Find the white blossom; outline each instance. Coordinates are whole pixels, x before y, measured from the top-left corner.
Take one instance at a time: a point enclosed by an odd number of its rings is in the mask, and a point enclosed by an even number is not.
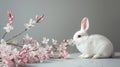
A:
[[[16,47],[15,49],[14,47],[13,52],[16,56],[17,54],[18,56],[19,52]]]
[[[34,24],[37,22],[32,19],[30,19],[28,24],[27,22],[25,25],[25,26],[28,30],[29,29],[32,27],[34,27]]]
[[[43,43],[44,44],[48,44],[49,40],[48,38],[44,37],[43,38],[42,44]]]
[[[4,39],[1,39],[0,50],[0,51],[5,50],[3,49],[7,47],[6,42]]]
[[[32,37],[31,37],[27,34],[23,37],[27,40],[32,40]]]
[[[1,39],[1,44],[6,45],[6,41],[3,39]]]
[[[14,29],[13,26],[8,23],[7,24],[5,27],[2,28],[6,30],[6,32],[9,32]]]
[[[53,39],[52,39],[52,43],[55,45],[59,44],[57,42],[57,40]]]

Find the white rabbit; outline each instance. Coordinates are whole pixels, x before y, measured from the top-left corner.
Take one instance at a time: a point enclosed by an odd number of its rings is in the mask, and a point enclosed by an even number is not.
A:
[[[111,41],[104,36],[98,34],[90,35],[87,34],[87,30],[89,29],[89,21],[87,17],[85,17],[81,22],[81,30],[78,31],[74,34],[73,39],[75,45],[76,43],[76,47],[82,54],[78,57],[83,58],[100,58],[111,57],[113,53],[113,49],[114,51],[113,46],[111,42]]]

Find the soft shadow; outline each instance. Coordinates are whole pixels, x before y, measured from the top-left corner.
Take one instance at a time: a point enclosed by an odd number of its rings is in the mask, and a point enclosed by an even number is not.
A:
[[[33,66],[27,65],[25,66],[18,66],[21,67],[35,67]]]

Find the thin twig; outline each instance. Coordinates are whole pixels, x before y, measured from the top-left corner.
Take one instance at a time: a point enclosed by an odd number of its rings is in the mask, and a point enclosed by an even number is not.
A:
[[[23,33],[28,30],[27,28],[25,29],[19,33],[15,35],[11,38],[6,41],[9,41],[15,38]]]
[[[5,32],[2,37],[2,39],[4,39],[7,33],[8,32]]]

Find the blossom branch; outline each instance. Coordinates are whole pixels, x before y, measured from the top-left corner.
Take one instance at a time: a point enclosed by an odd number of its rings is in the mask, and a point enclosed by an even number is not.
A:
[[[9,41],[17,37],[22,34],[26,31],[27,31],[27,28],[25,29],[19,33],[15,35],[11,38],[6,41]]]
[[[8,15],[9,23],[7,23],[7,25],[2,29],[5,29],[7,31],[3,34],[2,39],[4,39],[6,35],[6,34],[12,30],[13,30],[13,25],[12,27],[13,21],[13,16],[11,11],[8,11]]]
[[[7,43],[7,44],[17,46],[15,47],[19,47],[21,48],[23,47],[19,44]]]
[[[9,41],[17,37],[22,34],[28,30],[32,27],[35,27],[33,26],[37,23],[41,23],[43,21],[44,17],[44,15],[40,16],[36,16],[36,21],[32,20],[31,18],[29,22],[30,23],[25,24],[25,26],[26,28],[22,31],[19,33],[15,35],[11,38],[6,41]]]
[[[4,38],[8,32],[11,32],[9,31],[13,30],[12,24],[13,22],[13,16],[11,12],[9,10],[8,14],[9,18],[9,23],[7,23],[7,25],[3,28],[7,31],[3,34],[0,44],[0,52],[2,61],[4,65],[2,66],[7,67],[17,67],[23,65],[25,65],[27,63],[31,63],[44,62],[46,60],[53,58],[55,58],[55,55],[57,55],[57,58],[61,59],[61,58],[65,59],[69,57],[69,53],[67,51],[68,46],[70,46],[73,42],[73,40],[71,39],[68,40],[68,39],[63,40],[59,45],[57,41],[57,40],[52,39],[52,41],[53,45],[49,45],[48,42],[50,41],[49,39],[44,37],[42,41],[42,43],[37,43],[39,42],[35,40],[27,34],[25,36],[22,40],[23,44],[22,42],[23,45],[18,44],[15,40],[11,40],[17,37],[25,32],[35,26],[36,23],[41,23],[44,19],[44,15],[40,16],[36,16],[36,19],[35,20],[31,19],[30,19],[29,23],[26,23],[25,25],[25,29],[17,34],[13,36],[9,39],[8,38],[7,43],[4,39]],[[18,49],[14,47],[13,46],[16,46],[21,48]],[[56,52],[59,54],[54,54],[54,52]],[[53,49],[54,47],[55,51]],[[13,45],[12,47],[11,45],[12,45]]]
[[[7,32],[5,32],[2,37],[3,40],[5,36],[6,36]]]

